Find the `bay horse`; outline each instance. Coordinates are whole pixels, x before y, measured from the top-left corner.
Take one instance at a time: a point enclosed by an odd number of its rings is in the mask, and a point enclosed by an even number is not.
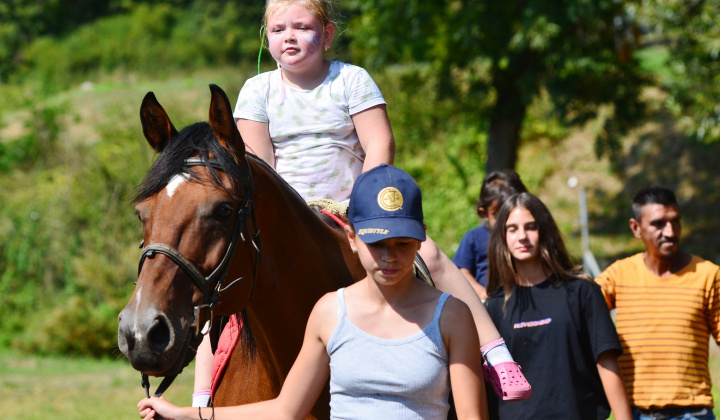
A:
[[[315,303],[323,294],[348,285],[364,276],[365,272],[351,249],[343,232],[326,224],[272,168],[247,151],[235,124],[228,98],[219,87],[210,84],[211,98],[208,122],[195,123],[178,132],[151,91],[144,97],[140,112],[144,136],[158,156],[139,187],[135,198],[136,212],[142,222],[143,242],[136,287],[129,302],[119,315],[118,344],[135,369],[151,376],[172,376],[181,372],[194,357],[194,351],[202,337],[201,326],[215,317],[244,311],[243,339],[230,356],[228,367],[215,394],[215,406],[228,406],[266,400],[278,395],[282,384],[301,347],[307,319]],[[311,418],[329,418],[329,395],[327,388],[311,412]],[[225,285],[225,277],[238,280]]]

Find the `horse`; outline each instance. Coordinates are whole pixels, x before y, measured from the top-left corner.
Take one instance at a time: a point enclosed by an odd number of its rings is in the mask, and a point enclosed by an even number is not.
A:
[[[153,93],[149,92],[142,102],[140,113],[144,137],[158,155],[138,189],[134,201],[143,232],[143,242],[135,290],[119,317],[118,346],[134,368],[145,375],[174,377],[189,364],[204,333],[201,327],[208,321],[243,311],[242,339],[232,352],[227,369],[214,395],[215,406],[243,404],[275,398],[300,349],[307,320],[316,301],[326,293],[348,285],[364,277],[365,272],[342,230],[328,224],[268,165],[247,150],[233,119],[229,100],[221,88],[210,84],[211,98],[208,122],[199,122],[177,131]],[[327,385],[308,418],[329,418],[329,393]],[[225,278],[237,279],[225,285]]]

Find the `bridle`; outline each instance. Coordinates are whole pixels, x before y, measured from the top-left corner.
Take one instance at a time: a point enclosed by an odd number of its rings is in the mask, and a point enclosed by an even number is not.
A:
[[[158,254],[162,254],[168,257],[188,274],[195,285],[203,294],[203,303],[194,307],[191,327],[194,331],[194,335],[188,335],[187,344],[195,353],[202,337],[210,330],[210,326],[202,332],[200,328],[201,311],[206,310],[210,311],[209,321],[212,325],[212,311],[220,302],[219,295],[247,278],[241,276],[223,288],[230,265],[239,241],[246,241],[243,231],[247,231],[249,239],[255,251],[252,288],[245,306],[250,302],[256,287],[261,254],[260,249],[260,238],[255,215],[254,198],[254,185],[248,160],[246,157],[245,162],[249,179],[243,199],[236,216],[232,237],[224,256],[216,268],[208,276],[204,276],[196,266],[171,245],[160,243],[155,243],[145,246],[143,241],[140,246],[143,250],[139,261],[138,272],[139,276],[146,258],[152,259]],[[218,161],[211,159],[206,161],[199,157],[191,157],[184,160],[184,168],[209,165],[216,169],[223,170]],[[160,397],[170,385],[177,375],[171,375],[164,378],[153,396]],[[149,398],[150,387],[148,376],[142,372],[142,384]],[[255,231],[251,231],[250,224],[251,220]],[[211,286],[215,281],[215,287]]]

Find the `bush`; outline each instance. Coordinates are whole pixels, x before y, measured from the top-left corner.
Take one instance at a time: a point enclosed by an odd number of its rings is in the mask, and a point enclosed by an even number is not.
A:
[[[128,142],[136,139],[133,132],[130,138],[117,135],[123,130],[97,125],[95,130],[109,130],[102,136],[109,140],[94,143],[86,138],[75,138],[66,125],[79,119],[71,105],[62,101],[57,105],[37,105],[27,124],[27,134],[6,143],[0,154],[3,175],[0,179],[0,232],[0,268],[0,305],[6,313],[0,319],[0,346],[12,346],[46,352],[64,351],[97,355],[101,348],[106,349],[111,337],[114,342],[117,314],[132,286],[134,267],[126,262],[128,257],[134,259],[136,249],[126,244],[138,241],[134,217],[126,201],[142,171],[141,162],[127,163]]]
[[[260,43],[259,32],[263,6],[255,3],[247,8],[232,2],[209,2],[197,0],[189,8],[181,8],[168,3],[148,4],[139,4],[132,8],[130,13],[109,16],[80,27],[65,37],[38,37],[25,48],[22,61],[15,75],[15,80],[29,79],[39,81],[46,94],[56,93],[99,74],[107,74],[119,71],[136,72],[151,77],[160,77],[181,69],[187,71],[214,65],[233,64],[243,61],[253,61],[257,54]]]
[[[55,304],[31,315],[22,334],[11,342],[14,348],[33,353],[42,354],[85,355],[99,357],[108,357],[117,346],[117,315],[122,307],[106,303],[98,304],[87,300],[82,296],[62,296]]]

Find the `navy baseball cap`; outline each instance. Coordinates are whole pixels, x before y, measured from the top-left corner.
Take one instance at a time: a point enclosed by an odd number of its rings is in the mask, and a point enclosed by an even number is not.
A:
[[[416,239],[423,242],[426,238],[425,228],[423,221],[422,200],[420,188],[412,177],[401,169],[385,164],[381,165],[361,174],[356,180],[351,194],[348,212],[348,219],[352,223],[359,238],[366,243],[373,243],[389,238],[404,237]]]

